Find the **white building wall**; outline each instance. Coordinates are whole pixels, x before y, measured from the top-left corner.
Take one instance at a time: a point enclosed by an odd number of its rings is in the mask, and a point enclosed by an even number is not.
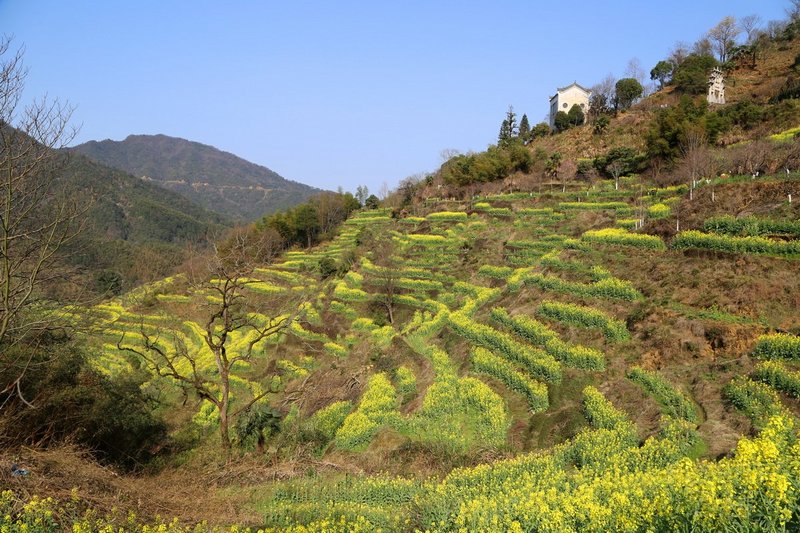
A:
[[[564,111],[566,114],[572,106],[578,104],[586,115],[589,109],[589,101],[590,93],[575,84],[573,84],[565,88],[558,90],[556,94],[550,99],[550,108],[549,123],[552,130],[555,124],[555,116],[558,111]]]

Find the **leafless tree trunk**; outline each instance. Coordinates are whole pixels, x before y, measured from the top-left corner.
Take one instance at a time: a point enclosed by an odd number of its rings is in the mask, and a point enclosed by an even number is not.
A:
[[[60,260],[59,253],[82,231],[87,201],[82,206],[58,187],[58,171],[62,168],[65,158],[55,150],[67,146],[77,132],[69,126],[72,108],[57,101],[42,99],[25,106],[21,105],[27,71],[23,64],[23,50],[11,51],[11,40],[3,37],[0,41],[0,347],[8,348],[56,325],[58,313],[47,312],[42,287],[64,275],[59,268]],[[10,383],[0,383],[0,392],[19,391],[19,383],[29,362],[21,361],[4,361],[9,368],[15,366],[14,377]]]
[[[713,50],[717,53],[720,62],[723,63],[728,60],[730,51],[735,45],[735,39],[742,32],[737,24],[735,18],[731,16],[725,16],[715,27],[708,31],[708,37],[711,42]]]
[[[233,407],[231,400],[231,385],[237,374],[235,365],[240,362],[252,362],[266,339],[275,335],[291,324],[295,313],[279,315],[280,306],[273,300],[262,302],[257,294],[247,291],[247,286],[258,282],[251,277],[257,264],[250,259],[251,249],[244,257],[241,252],[248,247],[244,246],[231,248],[224,256],[214,247],[214,255],[199,263],[204,263],[199,272],[189,272],[194,292],[212,296],[206,300],[203,338],[205,345],[213,354],[214,368],[203,368],[199,353],[191,350],[174,331],[160,332],[154,335],[141,326],[137,337],[127,342],[124,335],[117,343],[118,349],[134,354],[143,360],[150,370],[157,375],[173,379],[186,391],[192,392],[215,407],[219,418],[219,430],[222,447],[228,454],[231,449],[230,425],[238,416],[274,390],[265,389]],[[247,341],[235,351],[231,349],[233,335],[246,335]],[[273,318],[264,313],[266,306],[272,310]],[[295,302],[289,305],[294,310],[299,309]],[[256,253],[255,257],[264,257],[264,253]]]

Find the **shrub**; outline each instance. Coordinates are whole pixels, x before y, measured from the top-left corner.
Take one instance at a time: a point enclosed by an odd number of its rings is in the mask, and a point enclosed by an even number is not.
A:
[[[20,394],[36,407],[31,409],[21,401],[16,390],[0,392],[0,425],[3,429],[3,442],[20,444],[34,442],[41,446],[68,441],[87,447],[98,459],[118,465],[126,469],[135,469],[152,457],[152,450],[166,439],[166,424],[154,414],[154,401],[141,387],[150,376],[143,373],[127,371],[117,375],[107,376],[94,369],[89,361],[91,356],[83,348],[68,341],[46,339],[35,347],[22,344],[4,348],[0,354],[0,383],[12,383],[20,373],[15,363],[23,360],[27,364],[20,383]]]

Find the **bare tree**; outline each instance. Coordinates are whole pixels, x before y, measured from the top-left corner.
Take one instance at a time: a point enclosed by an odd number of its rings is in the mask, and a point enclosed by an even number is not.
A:
[[[614,179],[615,185],[615,190],[619,190],[619,181],[622,174],[625,168],[625,166],[620,160],[616,160],[606,166],[606,171],[610,173]]]
[[[677,67],[686,59],[690,53],[690,48],[688,44],[682,41],[679,41],[675,43],[667,59]]]
[[[751,61],[751,68],[755,68],[759,50],[765,45],[764,32],[760,28],[762,20],[759,15],[754,14],[743,17],[740,21],[739,25],[746,35],[746,52]]]
[[[739,22],[739,27],[745,32],[747,44],[752,44],[755,40],[761,31],[760,27],[763,21],[763,20],[758,14],[752,14],[741,18]]]
[[[704,177],[708,170],[711,157],[708,147],[707,138],[705,132],[700,128],[699,127],[688,128],[681,142],[681,152],[683,156],[683,162],[693,185],[700,177]]]
[[[800,18],[800,0],[789,0],[790,6],[784,9],[788,17],[792,22]]]
[[[248,289],[259,283],[252,276],[257,264],[251,257],[263,257],[270,252],[254,253],[251,248],[255,243],[243,240],[223,253],[215,247],[212,256],[196,258],[189,269],[190,285],[196,295],[203,297],[198,307],[204,312],[199,321],[202,328],[203,347],[188,344],[180,333],[180,326],[169,329],[148,330],[143,324],[138,333],[127,339],[124,333],[117,343],[117,348],[139,357],[153,374],[174,380],[187,394],[191,392],[213,405],[218,414],[221,443],[227,454],[231,448],[230,425],[237,417],[273,391],[270,387],[262,388],[253,377],[245,375],[239,363],[244,363],[249,367],[264,351],[265,341],[289,326],[295,317],[299,302],[277,302],[275,298],[266,297]],[[254,386],[248,398],[237,393],[236,406],[232,405],[232,385],[249,377]],[[213,357],[213,364],[206,364],[202,356],[206,348]],[[279,312],[289,307],[292,311],[287,314]],[[179,317],[181,323],[190,317]]]
[[[88,201],[81,205],[65,192],[58,179],[65,160],[56,150],[65,146],[74,138],[76,131],[68,125],[73,111],[69,105],[43,98],[24,107],[22,99],[27,70],[23,64],[23,49],[12,50],[10,38],[0,38],[0,349],[7,350],[11,345],[28,340],[40,333],[57,326],[58,313],[49,312],[44,287],[63,276],[61,252],[81,231]],[[14,377],[7,383],[0,383],[0,392],[19,391],[19,383],[30,361],[4,360],[5,370]]]
[[[730,51],[735,45],[736,38],[741,32],[741,28],[737,25],[735,17],[730,16],[726,16],[713,28],[709,30],[707,35],[712,45],[713,50],[717,53],[719,61],[723,63],[728,60]]]

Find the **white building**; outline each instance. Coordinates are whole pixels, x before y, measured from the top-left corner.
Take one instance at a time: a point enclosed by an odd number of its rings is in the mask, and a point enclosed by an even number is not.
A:
[[[725,104],[724,81],[722,70],[718,68],[714,68],[709,75],[707,101],[711,104]]]
[[[558,88],[556,94],[550,98],[550,103],[549,124],[552,130],[555,128],[555,117],[558,111],[563,111],[567,113],[573,105],[578,104],[585,114],[588,112],[589,106],[590,91],[575,82],[563,88]]]

